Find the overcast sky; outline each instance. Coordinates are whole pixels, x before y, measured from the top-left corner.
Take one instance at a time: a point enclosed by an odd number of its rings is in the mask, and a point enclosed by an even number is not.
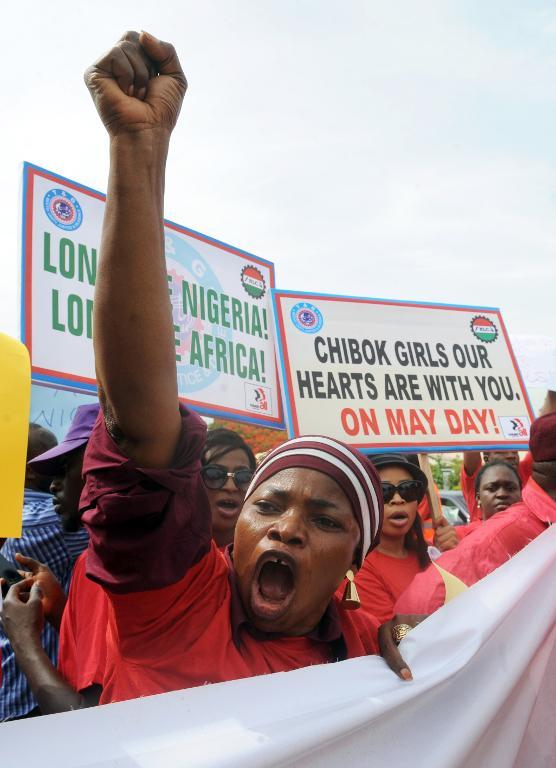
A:
[[[387,3],[376,0],[173,1],[101,0],[68,3],[20,2],[3,7],[2,125],[0,207],[3,237],[0,291],[0,330],[18,336],[19,222],[20,163],[27,160],[104,191],[107,177],[107,139],[82,81],[82,71],[127,29],[145,29],[175,44],[191,86],[172,142],[166,193],[166,217],[276,262],[278,287],[380,297],[500,306],[511,333],[554,334],[555,305],[556,185],[555,169],[556,11],[555,3],[511,0],[418,0]]]

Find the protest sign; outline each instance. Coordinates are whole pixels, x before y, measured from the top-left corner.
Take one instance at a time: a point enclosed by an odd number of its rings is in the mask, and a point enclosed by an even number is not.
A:
[[[43,386],[38,384],[32,384],[31,391],[30,421],[38,424],[54,433],[59,443],[63,440],[75,415],[77,408],[82,405],[98,402],[98,398],[93,393],[87,394]]]
[[[0,482],[2,489],[2,504],[0,518],[0,538],[21,537],[23,497],[29,422],[30,380],[28,353],[24,346],[18,341],[0,333],[0,361],[2,373],[0,377]]]
[[[493,309],[390,301],[273,290],[289,434],[293,436],[315,433],[336,437],[364,450],[447,451],[501,447],[520,449],[527,447],[532,412],[499,310]]]
[[[275,362],[270,290],[274,285],[274,267],[271,263],[182,226],[165,220],[165,244],[168,285],[173,311],[179,395],[200,412],[278,428],[283,427],[282,408]],[[23,204],[22,339],[30,351],[33,381],[87,393],[96,392],[92,339],[93,295],[100,255],[99,251],[105,196],[99,192],[30,164],[24,164]]]

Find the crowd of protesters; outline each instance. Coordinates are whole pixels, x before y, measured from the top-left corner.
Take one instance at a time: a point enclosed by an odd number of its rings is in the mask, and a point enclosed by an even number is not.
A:
[[[417,462],[401,454],[365,456],[329,436],[308,436],[288,441],[256,459],[248,444],[230,429],[206,430],[204,420],[177,400],[174,339],[165,272],[162,230],[164,169],[170,139],[187,85],[174,48],[146,34],[129,33],[85,75],[89,90],[110,137],[110,174],[95,300],[95,358],[101,404],[78,407],[66,438],[58,445],[50,432],[30,424],[22,538],[5,542],[1,552],[19,573],[5,595],[2,609],[0,719],[9,720],[82,708],[141,696],[379,653],[403,680],[412,676],[396,648],[402,636],[445,603],[444,570],[468,587],[491,572],[556,521],[556,413],[554,392],[548,394],[545,413],[532,424],[529,453],[521,463],[516,451],[464,454],[462,486],[471,515],[471,525],[454,527],[437,519],[431,547],[422,530],[435,492]]]

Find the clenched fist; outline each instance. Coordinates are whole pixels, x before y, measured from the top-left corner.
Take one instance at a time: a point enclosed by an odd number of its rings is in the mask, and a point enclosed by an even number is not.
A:
[[[127,32],[116,45],[85,72],[85,81],[102,121],[111,136],[151,129],[161,129],[171,132],[176,123],[187,86],[187,82],[174,48],[171,44],[159,40],[147,33]]]

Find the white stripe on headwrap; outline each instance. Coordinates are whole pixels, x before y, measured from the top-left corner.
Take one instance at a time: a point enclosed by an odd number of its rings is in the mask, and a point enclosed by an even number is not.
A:
[[[275,462],[283,458],[305,455],[318,458],[341,470],[350,482],[356,493],[361,510],[361,519],[363,527],[362,556],[364,558],[370,546],[370,518],[371,514],[361,481],[349,466],[327,452],[311,448],[304,449],[294,448],[294,449],[278,450],[275,456],[268,457],[255,474],[245,494],[245,498],[248,498],[262,473]],[[300,442],[323,442],[335,448],[344,448],[324,438],[308,437],[307,438],[288,441],[287,445]],[[378,527],[378,502],[374,489],[369,481],[367,485],[371,489],[371,494],[375,507],[373,511],[375,535]],[[365,470],[350,451],[344,449],[343,453],[357,465],[361,468],[364,477],[368,479]]]
[[[289,440],[287,444],[290,445],[308,441],[313,442],[320,442],[333,448],[339,451],[349,458],[356,465],[363,475],[365,479],[365,483],[372,497],[375,512],[374,517],[374,527],[373,538],[377,535],[379,527],[379,502],[372,482],[368,476],[368,470],[362,464],[357,456],[348,449],[341,443],[333,439],[321,436],[308,436]]]

